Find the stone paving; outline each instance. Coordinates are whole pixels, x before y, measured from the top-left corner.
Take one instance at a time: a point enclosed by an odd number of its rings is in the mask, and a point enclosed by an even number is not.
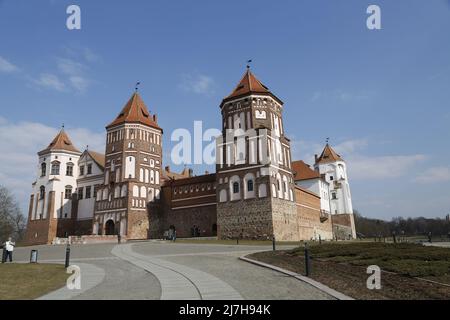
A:
[[[71,263],[81,267],[82,277],[82,290],[70,290],[63,288],[41,298],[44,299],[81,299],[85,300],[98,299],[175,299],[206,300],[210,299],[225,300],[253,299],[257,300],[272,299],[333,299],[331,296],[305,282],[272,270],[241,261],[238,257],[254,252],[271,250],[271,246],[226,245],[210,244],[183,244],[179,243],[146,241],[119,245],[109,244],[71,245]],[[39,246],[37,247],[17,248],[14,253],[15,262],[28,262],[31,248],[39,250],[39,263],[64,263],[65,246]]]

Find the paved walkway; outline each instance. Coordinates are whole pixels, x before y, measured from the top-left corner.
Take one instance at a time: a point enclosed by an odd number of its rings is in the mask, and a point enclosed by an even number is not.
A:
[[[151,256],[139,254],[134,252],[131,244],[128,244],[115,247],[112,251],[113,254],[136,265],[146,270],[156,276],[161,285],[161,300],[233,300],[242,299],[241,295],[229,285],[216,277],[204,272]]]
[[[246,255],[254,252],[272,250],[271,246],[253,245],[236,245],[196,244],[149,241],[117,245],[111,244],[71,245],[71,263],[81,267],[82,279],[82,290],[70,290],[63,288],[45,296],[40,299],[110,299],[115,300],[128,299],[152,300],[165,299],[188,299],[197,300],[204,299],[231,300],[248,299],[252,300],[279,299],[334,299],[329,295],[309,284],[288,275],[239,260],[240,256]],[[64,263],[65,246],[38,246],[40,263]],[[16,248],[14,259],[20,262],[28,262],[31,248]]]
[[[66,287],[60,289],[43,296],[36,300],[68,300],[73,298],[93,288],[102,282],[105,276],[104,270],[93,265],[81,263],[76,265],[82,270],[80,274],[81,280],[81,285],[79,290],[77,289],[71,290]]]

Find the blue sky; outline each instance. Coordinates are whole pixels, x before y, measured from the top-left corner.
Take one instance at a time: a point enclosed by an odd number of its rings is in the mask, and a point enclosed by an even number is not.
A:
[[[0,0],[0,149],[0,183],[13,189],[25,210],[37,159],[35,153],[48,143],[62,122],[80,150],[87,144],[103,152],[104,126],[114,118],[131,95],[136,81],[141,81],[141,94],[152,112],[156,112],[165,131],[165,162],[169,165],[170,135],[175,128],[192,129],[194,120],[202,120],[205,128],[220,127],[219,105],[222,98],[230,93],[244,72],[246,59],[253,59],[253,70],[257,77],[285,102],[285,128],[292,141],[294,157],[311,163],[314,153],[320,152],[327,136],[348,163],[354,207],[367,216],[389,219],[394,216],[414,216],[443,217],[450,212],[450,154],[449,150],[450,92],[450,2],[445,0],[417,1],[410,0],[388,1],[296,1],[137,1],[44,1]],[[80,5],[82,15],[82,30],[69,31],[66,27],[66,7],[71,4]],[[382,30],[371,31],[366,28],[366,9],[371,4],[380,5],[382,15]],[[199,174],[207,168],[199,166],[194,168]]]

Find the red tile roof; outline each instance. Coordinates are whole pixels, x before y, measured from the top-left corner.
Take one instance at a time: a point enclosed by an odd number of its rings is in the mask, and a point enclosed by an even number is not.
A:
[[[321,177],[319,172],[311,169],[310,166],[301,160],[297,161],[292,162],[292,170],[294,174],[294,180],[297,181],[313,179],[316,179]]]
[[[322,153],[318,159],[317,157],[316,164],[320,164],[329,163],[337,161],[344,161],[340,156],[340,155],[336,153],[328,143],[327,143]]]
[[[77,153],[81,153],[72,143],[69,137],[66,132],[62,128],[61,130],[52,141],[48,146],[47,148],[43,150],[38,153],[39,155],[47,153],[51,151],[67,151]]]
[[[231,94],[224,98],[222,105],[225,102],[251,94],[256,94],[267,95],[271,96],[275,99],[280,103],[283,104],[283,103],[279,98],[272,94],[270,90],[260,81],[256,77],[248,68],[246,72],[236,87]]]
[[[158,126],[156,116],[152,116],[149,111],[147,107],[137,92],[135,92],[119,114],[115,120],[106,127],[107,128],[113,127],[125,123],[141,123],[152,127],[160,130],[162,129]]]

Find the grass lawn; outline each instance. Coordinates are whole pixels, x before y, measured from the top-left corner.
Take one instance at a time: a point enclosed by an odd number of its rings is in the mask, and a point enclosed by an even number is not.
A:
[[[360,299],[450,299],[450,252],[449,248],[427,247],[416,244],[392,244],[382,243],[348,242],[346,243],[327,243],[311,246],[310,251],[313,258],[311,262],[312,271],[311,278],[352,297]],[[248,257],[281,267],[304,275],[304,248],[297,248],[293,250],[256,253]],[[368,275],[366,271],[369,265],[378,265],[382,271],[381,280],[382,290],[369,290],[366,286]],[[443,283],[449,286],[441,285],[417,279],[422,278]]]
[[[67,274],[63,265],[53,264],[6,264],[0,264],[0,300],[28,300],[37,298],[45,294],[58,289],[64,286],[69,275]]]

